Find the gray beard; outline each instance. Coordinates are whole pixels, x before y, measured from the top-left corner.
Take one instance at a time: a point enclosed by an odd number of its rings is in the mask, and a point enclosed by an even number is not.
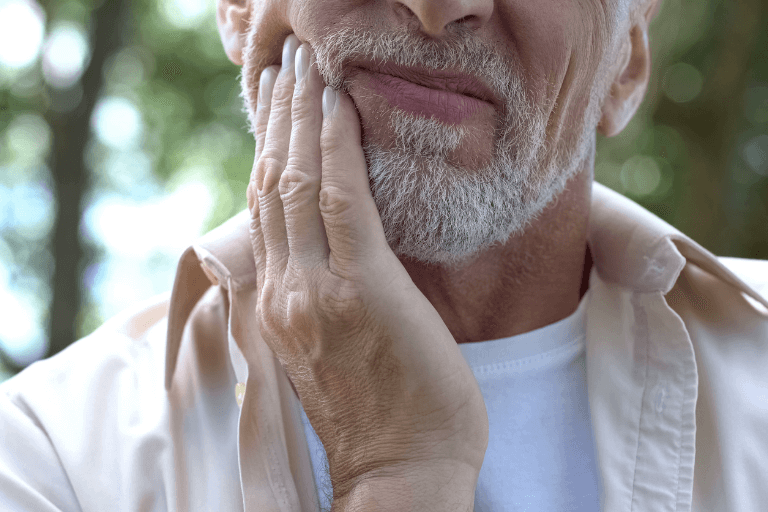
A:
[[[451,162],[448,153],[467,137],[466,130],[453,128],[441,122],[395,110],[392,114],[392,128],[398,141],[394,149],[383,149],[373,141],[365,141],[364,147],[373,197],[380,214],[386,237],[395,254],[431,264],[454,265],[465,263],[482,250],[523,232],[551,198],[564,188],[567,177],[564,173],[555,173],[543,179],[535,174],[539,146],[514,136],[512,130],[508,130],[495,140],[492,162],[477,170],[468,171]],[[532,139],[544,136],[545,123],[540,122],[527,132]]]
[[[600,109],[594,93],[580,134],[565,140],[561,147],[549,147],[546,141],[547,114],[529,99],[522,74],[514,64],[504,59],[494,48],[482,43],[460,27],[450,37],[439,41],[428,41],[403,30],[384,34],[371,30],[341,28],[327,34],[314,49],[320,73],[328,86],[348,91],[348,78],[344,63],[357,59],[388,61],[404,66],[419,65],[432,68],[461,70],[484,79],[504,102],[504,112],[498,113],[491,162],[481,168],[470,170],[453,164],[449,154],[462,143],[472,144],[470,130],[395,109],[383,113],[396,137],[395,147],[385,148],[363,133],[363,148],[367,163],[371,191],[382,221],[387,241],[396,255],[431,264],[454,266],[466,264],[483,250],[523,233],[551,201],[563,192],[569,179],[578,173],[594,142],[594,129]],[[251,73],[243,71],[244,92]]]

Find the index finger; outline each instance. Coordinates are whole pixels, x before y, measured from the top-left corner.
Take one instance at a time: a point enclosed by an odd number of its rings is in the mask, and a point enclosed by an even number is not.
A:
[[[366,163],[361,141],[361,127],[357,111],[351,97],[326,86],[323,95],[323,125],[321,133],[322,169],[320,196],[320,208],[326,230],[330,252],[329,263],[333,272],[345,266],[341,262],[376,256],[389,250],[380,216],[371,193]]]

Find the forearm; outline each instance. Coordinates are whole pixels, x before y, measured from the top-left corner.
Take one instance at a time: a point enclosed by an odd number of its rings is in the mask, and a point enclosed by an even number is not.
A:
[[[364,479],[352,487],[348,494],[335,498],[330,512],[474,512],[474,496],[478,473],[476,469],[453,463],[438,466],[431,464],[412,468],[406,472],[392,471]]]

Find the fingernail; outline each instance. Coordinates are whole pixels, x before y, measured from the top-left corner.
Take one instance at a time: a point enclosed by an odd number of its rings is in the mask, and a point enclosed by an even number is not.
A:
[[[307,73],[309,66],[309,62],[310,58],[308,49],[303,45],[298,48],[295,59],[295,65],[296,83],[299,84]]]
[[[299,40],[294,34],[290,34],[286,39],[284,44],[282,58],[282,69],[288,69],[294,65],[294,60],[296,52],[300,44]]]
[[[334,110],[335,106],[337,102],[337,93],[334,89],[327,85],[323,91],[322,104],[323,117],[328,117]]]
[[[270,102],[275,81],[275,72],[270,66],[261,72],[259,86],[258,101],[260,105],[266,105]]]

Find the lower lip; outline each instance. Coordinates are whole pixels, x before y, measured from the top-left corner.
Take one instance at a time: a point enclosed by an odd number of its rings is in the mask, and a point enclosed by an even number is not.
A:
[[[491,107],[490,103],[461,94],[443,90],[429,88],[394,76],[375,72],[368,72],[370,78],[369,82],[372,89],[383,97],[392,105],[409,112],[429,118],[432,117],[449,124],[458,124],[477,113],[479,109]]]

